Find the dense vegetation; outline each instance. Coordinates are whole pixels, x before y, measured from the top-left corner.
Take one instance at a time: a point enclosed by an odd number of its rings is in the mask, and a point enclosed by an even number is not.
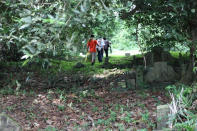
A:
[[[13,117],[15,112],[19,113],[20,119],[24,119],[29,123],[23,123],[25,128],[30,128],[35,129],[44,128],[48,125],[53,125],[57,128],[63,130],[64,125],[71,128],[90,130],[89,129],[102,130],[118,129],[120,130],[146,128],[151,129],[155,128],[156,122],[154,114],[157,105],[168,103],[171,96],[172,100],[171,109],[175,113],[170,117],[174,127],[187,130],[192,130],[196,121],[195,102],[197,98],[196,91],[196,68],[197,24],[197,1],[193,0],[84,0],[2,0],[0,3],[0,103],[0,112],[4,111]],[[145,73],[147,64],[149,62],[148,53],[157,52],[166,51],[174,57],[167,62],[176,68],[180,68],[181,64],[177,65],[181,60],[186,66],[186,73],[177,81],[167,87],[167,91],[171,92],[170,96],[163,90],[166,85],[159,85],[157,89],[147,84],[143,83],[143,89],[137,90],[115,88],[115,85],[121,84],[128,77],[128,73],[136,70],[137,66],[145,66]],[[111,41],[113,50],[140,50],[141,54],[134,57],[110,56],[108,64],[98,63],[94,66],[90,66],[90,63],[85,61],[79,54],[86,54],[86,43],[92,33],[98,38],[105,37]],[[37,116],[40,110],[48,111],[50,115],[45,114],[42,119]],[[64,122],[59,124],[57,119],[63,114],[68,116],[59,120]],[[26,99],[32,102],[36,105],[28,106]],[[77,67],[78,63],[83,63],[82,68]],[[76,124],[72,119],[79,120]],[[39,107],[42,103],[44,108]],[[55,114],[55,118],[50,117]],[[13,105],[10,105],[10,100]],[[35,109],[38,108],[38,113]]]
[[[25,59],[31,59],[39,56],[43,57],[62,56],[74,54],[85,50],[86,41],[90,34],[94,34],[98,37],[105,37],[113,39],[111,40],[116,40],[116,38],[120,29],[125,36],[118,35],[124,39],[122,41],[114,41],[114,43],[119,43],[123,41],[123,45],[130,46],[126,43],[136,43],[136,35],[137,37],[137,43],[145,50],[149,50],[155,46],[160,46],[169,48],[182,45],[182,46],[190,48],[190,52],[193,54],[195,50],[196,30],[196,2],[192,0],[186,1],[187,0],[175,1],[157,1],[145,0],[147,1],[140,0],[122,1],[114,0],[109,2],[100,0],[96,1],[83,0],[79,1],[38,1],[5,1],[1,1],[1,41],[4,52],[0,54],[9,57],[18,53],[21,54],[14,57],[20,57],[13,60],[22,58]],[[8,55],[6,54],[10,52],[15,52]],[[128,34],[123,32],[130,32]],[[126,21],[126,26],[124,22],[124,21]]]

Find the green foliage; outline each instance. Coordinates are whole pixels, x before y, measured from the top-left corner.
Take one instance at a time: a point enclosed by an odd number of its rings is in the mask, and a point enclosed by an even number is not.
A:
[[[45,129],[43,130],[45,131],[58,131],[58,129],[54,127],[49,126]],[[39,131],[41,131],[40,129]]]
[[[139,48],[136,44],[135,36],[132,35],[132,33],[134,29],[132,27],[130,28],[127,27],[125,22],[121,20],[119,20],[118,18],[115,20],[116,24],[116,28],[114,30],[113,34],[114,34],[112,38],[111,39],[112,43],[112,47],[113,49],[124,50],[128,50],[137,49]]]
[[[60,111],[64,111],[65,110],[65,106],[63,105],[58,105],[58,110]]]
[[[183,130],[183,129],[190,130],[194,130],[196,122],[197,122],[197,116],[192,112],[188,110],[190,108],[193,101],[194,95],[193,88],[192,88],[188,86],[182,85],[177,85],[179,86],[172,85],[174,86],[169,86],[165,88],[168,90],[170,91],[168,92],[172,92],[171,95],[172,101],[170,105],[169,105],[171,112],[170,116],[170,120],[169,123],[171,123],[175,128]]]
[[[112,46],[117,49],[124,49],[141,48],[141,51],[150,51],[153,47],[158,46],[164,47],[168,49],[176,47],[181,47],[181,49],[188,50],[191,45],[194,45],[195,41],[191,41],[191,29],[196,28],[195,19],[196,17],[197,3],[191,0],[187,1],[183,0],[179,1],[165,1],[161,0],[155,1],[140,1],[136,0],[122,1],[115,0],[111,1],[93,1],[89,0],[71,1],[48,1],[44,2],[38,1],[31,1],[27,2],[26,0],[16,1],[10,2],[9,0],[0,2],[1,9],[0,10],[1,17],[0,22],[0,42],[2,43],[1,56],[8,60],[19,60],[22,58],[24,61],[23,66],[32,62],[39,61],[44,64],[39,64],[43,67],[51,63],[50,58],[63,59],[68,60],[72,56],[76,56],[81,52],[85,53],[87,40],[90,34],[95,34],[97,39],[98,37],[106,37],[113,42]]]
[[[15,93],[14,89],[5,87],[5,88],[0,89],[0,94],[5,95],[13,95]]]
[[[132,114],[126,111],[125,113],[126,115],[120,119],[127,123],[131,123],[133,120],[131,116],[132,116]]]
[[[141,118],[142,116],[141,120],[142,118],[142,122],[146,123],[148,128],[153,127],[155,126],[150,119],[150,115],[148,111],[144,112],[146,113],[141,113]]]
[[[70,1],[47,1],[44,3],[40,1],[30,1],[22,0],[20,1],[1,1],[0,4],[1,7],[0,12],[1,16],[0,23],[0,41],[3,45],[5,53],[1,51],[1,55],[5,55],[7,58],[12,56],[8,54],[13,54],[16,60],[22,59],[26,60],[24,65],[29,62],[36,61],[36,59],[43,58],[47,59],[50,58],[58,58],[65,59],[77,54],[82,51],[83,53],[86,49],[86,44],[88,37],[92,33],[101,31],[97,34],[99,35],[105,36],[107,33],[109,36],[113,26],[112,21],[113,17],[108,17],[107,15],[110,10],[106,8],[105,3],[99,2],[91,2],[90,0]],[[103,22],[107,23],[106,25],[100,24]],[[21,55],[17,55],[18,52]]]
[[[184,129],[188,131],[194,131],[196,127],[195,123],[197,118],[195,115],[196,118],[194,119],[192,119],[182,123],[176,123],[175,126],[177,129],[182,130]]]
[[[193,93],[192,95],[193,89],[191,87],[184,85],[177,85],[179,86],[175,85],[169,85],[171,86],[167,86],[166,89],[173,94],[174,94],[175,98],[179,98],[181,94],[182,96],[182,100],[185,106],[189,107],[190,106],[191,106],[193,99]]]
[[[169,48],[173,47],[177,45],[182,45],[185,47],[189,47],[194,43],[190,40],[192,39],[196,39],[194,38],[197,37],[192,35],[192,29],[195,33],[195,31],[197,27],[196,22],[193,18],[197,18],[196,11],[197,7],[197,3],[192,0],[184,1],[186,0],[174,1],[171,0],[167,1],[160,0],[156,1],[152,1],[148,0],[148,1],[131,0],[129,1],[123,1],[121,2],[123,7],[120,12],[120,17],[124,20],[126,21],[128,26],[131,27],[134,25],[138,28],[139,32],[138,30],[139,41],[144,50],[149,50],[155,46],[159,46],[167,48]],[[134,33],[138,33],[136,32],[134,31]],[[136,35],[138,34],[133,34]]]

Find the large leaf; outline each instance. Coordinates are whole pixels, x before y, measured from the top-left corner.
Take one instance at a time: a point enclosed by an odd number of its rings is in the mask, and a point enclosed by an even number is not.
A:
[[[31,25],[29,24],[25,24],[23,25],[18,29],[22,30],[27,28]]]
[[[26,57],[26,54],[25,57],[23,55],[22,59],[26,59],[23,63],[22,66],[24,66],[31,60],[27,59],[29,57]],[[24,58],[23,58],[23,57],[24,57]]]
[[[27,16],[29,17],[25,17],[21,19],[21,21],[27,24],[31,24],[32,23],[32,19],[31,16]]]
[[[36,49],[32,46],[31,45],[27,45],[26,48],[33,54],[37,53],[36,52]]]

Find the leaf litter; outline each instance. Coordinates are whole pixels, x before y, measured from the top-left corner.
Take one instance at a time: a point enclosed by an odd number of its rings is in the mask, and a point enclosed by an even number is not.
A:
[[[127,90],[126,92],[112,91],[111,88],[110,82],[115,82],[120,79],[120,75],[115,74],[110,72],[100,75],[95,75],[96,80],[93,81],[85,79],[84,84],[80,85],[76,90],[72,91],[66,91],[63,89],[58,89],[62,94],[59,93],[55,87],[51,89],[46,91],[39,88],[37,91],[34,87],[35,94],[33,95],[26,94],[12,95],[4,95],[0,96],[0,111],[4,111],[18,122],[22,127],[26,131],[34,131],[47,128],[49,125],[59,130],[73,130],[78,129],[86,131],[87,130],[102,130],[110,128],[113,129],[119,129],[121,125],[126,129],[137,129],[148,128],[148,124],[142,119],[142,114],[146,114],[148,110],[149,116],[145,119],[149,120],[155,124],[156,120],[156,106],[159,104],[165,104],[169,102],[168,98],[164,93],[159,90],[153,92],[151,89],[144,89]],[[38,81],[43,81],[38,77]],[[69,79],[69,75],[65,78]],[[98,78],[99,82],[95,82]],[[122,74],[121,70],[118,72]],[[77,83],[71,83],[72,85]]]

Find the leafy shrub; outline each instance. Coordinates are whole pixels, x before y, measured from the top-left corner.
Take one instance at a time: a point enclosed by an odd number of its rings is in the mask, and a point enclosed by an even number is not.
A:
[[[188,131],[193,131],[196,123],[197,121],[197,115],[196,115],[188,109],[192,104],[193,96],[192,94],[193,90],[191,87],[183,85],[177,85],[179,86],[172,85],[174,86],[169,86],[165,88],[168,90],[169,90],[172,101],[169,105],[170,109],[169,124],[170,122],[171,127],[176,127],[174,128],[183,130],[184,129]]]
[[[7,87],[0,89],[0,94],[5,95],[13,95],[15,92],[15,90],[11,88],[5,88]]]
[[[192,87],[180,84],[181,85],[171,85],[166,87],[166,88],[169,92],[175,96],[175,98],[177,98],[181,97],[182,100],[184,105],[187,107],[191,106],[192,102],[192,95],[191,95],[193,91]]]

